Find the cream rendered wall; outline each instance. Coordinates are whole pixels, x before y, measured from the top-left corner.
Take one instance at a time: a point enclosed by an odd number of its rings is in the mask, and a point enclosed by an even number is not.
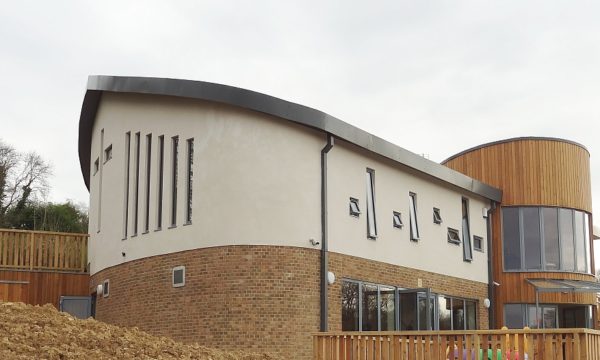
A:
[[[366,258],[388,263],[467,279],[484,283],[488,282],[486,230],[486,220],[482,215],[482,208],[489,207],[489,201],[446,184],[423,176],[411,170],[371,154],[351,144],[338,140],[328,157],[329,250],[335,252]],[[485,253],[473,250],[473,262],[463,262],[463,246],[455,245],[447,242],[447,227],[459,230],[462,239],[462,219],[461,200],[463,196],[469,199],[471,235],[476,235],[483,238]],[[375,208],[378,236],[375,240],[367,239],[366,168],[375,169]],[[409,192],[417,193],[417,215],[421,239],[417,242],[410,241],[409,208]],[[349,197],[359,198],[361,214],[358,218],[349,215]],[[393,211],[401,212],[404,228],[398,229],[393,227]],[[443,221],[440,225],[433,223],[433,207],[440,208]]]
[[[209,102],[167,97],[103,93],[93,130],[91,166],[100,152],[100,132],[104,128],[104,147],[113,145],[113,159],[104,164],[102,171],[102,225],[99,233],[97,224],[100,171],[90,179],[90,257],[92,274],[111,266],[134,259],[204,247],[247,244],[311,247],[309,238],[320,239],[320,151],[325,143],[325,135],[305,127],[257,113]],[[186,184],[186,139],[194,137],[193,217],[191,225],[184,225]],[[175,228],[170,228],[171,190],[171,137],[179,134],[179,157],[177,223]],[[158,135],[165,136],[165,155],[163,213],[163,224],[161,231],[156,231],[158,163]],[[123,230],[125,194],[125,134],[131,132],[130,196],[129,209],[129,234],[123,241]],[[139,230],[137,235],[133,237],[133,194],[135,183],[135,134],[139,130],[140,136]],[[152,147],[150,212],[150,231],[144,235],[146,171],[146,136],[152,133]]]

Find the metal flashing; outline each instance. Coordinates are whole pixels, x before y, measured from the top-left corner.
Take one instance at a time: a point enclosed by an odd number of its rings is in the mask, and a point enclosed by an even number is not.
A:
[[[319,130],[427,175],[462,189],[495,201],[501,201],[502,190],[476,180],[437,163],[431,161],[318,110],[260,93],[236,87],[213,83],[198,81],[163,78],[108,76],[89,76],[87,88],[82,107],[79,124],[79,156],[81,169],[86,185],[89,189],[89,177],[92,129],[102,92],[131,93],[180,97],[211,101],[255,111],[267,114]]]

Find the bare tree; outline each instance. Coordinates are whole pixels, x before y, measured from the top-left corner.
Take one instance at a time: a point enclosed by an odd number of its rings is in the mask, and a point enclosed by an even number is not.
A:
[[[0,139],[0,216],[2,216],[6,211],[8,207],[5,203],[5,199],[7,194],[8,188],[9,176],[17,165],[19,157],[17,153],[12,146],[4,143]]]

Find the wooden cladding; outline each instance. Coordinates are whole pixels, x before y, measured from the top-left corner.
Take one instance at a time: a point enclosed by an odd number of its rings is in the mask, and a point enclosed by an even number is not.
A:
[[[503,190],[502,205],[542,205],[566,207],[584,210],[591,213],[592,209],[591,188],[589,154],[587,150],[575,144],[558,140],[538,139],[517,139],[513,141],[497,143],[475,149],[448,160],[444,165],[466,175]]]
[[[547,360],[558,359],[600,359],[600,331],[584,329],[559,329],[555,330],[497,330],[457,332],[453,331],[391,332],[355,333],[322,333],[313,335],[313,360],[362,360],[445,359],[543,359]]]
[[[60,296],[85,296],[89,295],[89,275],[85,273],[79,273],[40,272],[22,271],[0,270],[0,301],[21,302],[34,305],[41,305],[49,303],[58,308]]]
[[[88,234],[79,234],[16,230],[8,229],[0,229],[0,268],[20,270],[36,270],[78,272],[87,272],[87,256]]]

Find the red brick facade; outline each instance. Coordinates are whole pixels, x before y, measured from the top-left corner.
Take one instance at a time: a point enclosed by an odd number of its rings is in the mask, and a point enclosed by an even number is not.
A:
[[[260,246],[229,246],[194,250],[131,261],[102,271],[92,276],[91,291],[106,279],[110,279],[110,294],[107,298],[97,297],[96,319],[124,326],[136,326],[153,334],[172,337],[178,340],[226,349],[274,352],[288,359],[309,360],[312,355],[311,334],[319,330],[320,303],[319,298],[319,250],[288,247]],[[487,293],[486,284],[469,281],[339,254],[330,253],[330,271],[334,272],[338,280],[329,287],[329,322],[331,330],[341,330],[341,278],[347,278],[410,288],[418,287],[418,279],[422,279],[422,287],[430,287],[435,292],[479,300],[478,319],[480,328],[487,328],[487,311],[481,304]],[[180,265],[186,266],[186,286],[174,289],[171,284],[171,269]]]

